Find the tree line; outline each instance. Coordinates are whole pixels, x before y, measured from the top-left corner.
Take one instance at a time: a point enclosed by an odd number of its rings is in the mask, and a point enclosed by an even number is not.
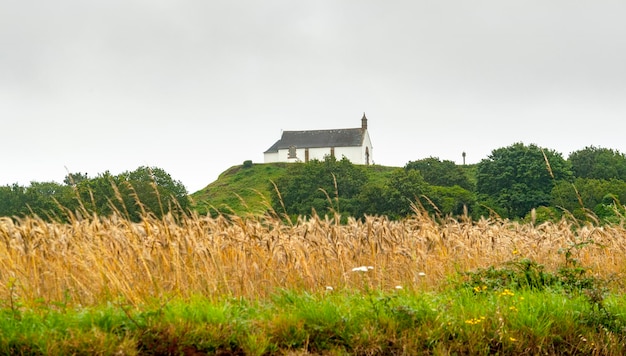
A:
[[[510,146],[493,150],[488,157],[473,165],[458,165],[454,162],[431,157],[409,162],[403,167],[391,170],[386,167],[355,165],[345,158],[339,160],[333,157],[288,165],[287,172],[270,185],[270,200],[273,211],[292,217],[320,214],[338,213],[345,218],[350,216],[360,218],[366,215],[384,215],[392,219],[400,219],[421,210],[440,216],[470,216],[474,218],[495,215],[508,219],[559,220],[563,214],[570,214],[579,219],[595,219],[608,222],[619,222],[626,212],[621,202],[626,201],[626,156],[616,150],[591,146],[572,153],[566,159],[558,152],[531,144],[516,143]],[[115,212],[137,222],[147,213],[160,217],[168,213],[183,214],[193,209],[186,188],[161,168],[144,166],[116,175],[106,172],[93,177],[80,173],[69,173],[62,183],[50,182],[31,182],[30,186],[24,187],[17,184],[0,186],[0,216],[16,217],[34,215],[50,219],[67,221],[73,214],[109,215]]]
[[[66,221],[76,214],[89,215],[110,215],[115,212],[134,221],[140,221],[143,215],[150,214],[160,217],[168,213],[184,213],[189,209],[190,203],[187,190],[181,182],[175,180],[161,168],[142,166],[133,171],[127,171],[117,175],[113,175],[107,171],[94,177],[81,173],[71,173],[66,176],[62,184],[54,182],[33,182],[26,187],[15,184],[0,187],[0,216],[19,217],[37,215],[48,220]]]
[[[290,165],[287,173],[276,181],[271,200],[273,210],[290,216],[309,215],[314,211],[322,216],[332,211],[345,216],[362,217],[366,215],[385,215],[393,219],[403,218],[419,210],[442,216],[468,215],[474,218],[493,215],[511,219],[531,219],[537,222],[560,219],[563,214],[570,214],[579,219],[596,219],[607,222],[618,222],[624,215],[624,206],[620,203],[626,200],[626,157],[617,150],[591,146],[572,153],[566,159],[559,152],[532,144],[516,143],[510,146],[496,149],[486,158],[474,165],[467,166],[434,157],[408,162],[404,167],[394,170],[383,179],[372,179],[368,172],[376,169],[352,164],[347,160],[328,157],[324,160]]]

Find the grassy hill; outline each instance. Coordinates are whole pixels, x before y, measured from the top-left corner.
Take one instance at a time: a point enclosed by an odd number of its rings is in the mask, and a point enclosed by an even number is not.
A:
[[[231,211],[237,214],[254,213],[261,213],[265,211],[269,202],[271,183],[286,172],[287,163],[272,163],[270,164],[253,164],[247,168],[241,165],[231,167],[219,175],[218,179],[199,191],[190,195],[196,211],[203,215],[209,212],[219,211],[226,212]]]
[[[238,215],[253,214],[259,214],[266,211],[270,201],[270,192],[273,187],[272,182],[287,172],[287,168],[290,163],[267,163],[261,164],[257,163],[247,167],[241,165],[233,166],[219,175],[218,179],[199,191],[190,194],[196,211],[203,215],[209,212],[232,212]],[[396,167],[373,165],[365,167],[371,182],[384,181]]]

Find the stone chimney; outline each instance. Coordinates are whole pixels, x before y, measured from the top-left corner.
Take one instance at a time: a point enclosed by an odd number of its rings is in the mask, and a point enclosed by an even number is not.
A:
[[[367,119],[365,113],[363,113],[363,116],[361,120],[362,124],[361,125],[362,130],[366,130],[367,128]]]

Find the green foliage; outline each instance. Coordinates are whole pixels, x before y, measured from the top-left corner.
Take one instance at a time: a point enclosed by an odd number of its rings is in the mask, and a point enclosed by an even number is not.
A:
[[[447,187],[435,186],[430,187],[430,188],[428,197],[437,208],[438,212],[444,215],[461,216],[468,212],[476,203],[475,193],[458,186]]]
[[[626,156],[618,151],[612,149],[589,146],[581,150],[573,152],[569,155],[568,160],[572,167],[572,171],[575,177],[582,178],[606,180],[617,179],[626,180]]]
[[[572,213],[576,218],[584,221],[589,220],[590,215],[595,215],[594,218],[598,218],[606,222],[617,222],[620,218],[620,212],[624,210],[621,202],[626,201],[626,181],[613,179],[609,180],[604,180],[584,178],[576,178],[573,183],[562,181],[556,184],[551,193],[551,202],[553,206],[557,206]]]
[[[623,222],[626,216],[626,206],[621,203],[618,197],[612,194],[607,194],[603,199],[602,203],[598,204],[594,209],[594,213],[598,219],[599,219],[603,222],[611,224],[619,224]]]
[[[386,194],[387,185],[377,184],[369,182],[363,186],[363,187],[357,198],[359,205],[357,216],[370,215],[385,215],[391,218],[397,217],[391,214],[395,209],[391,202]]]
[[[190,197],[193,202],[193,209],[201,215],[209,214],[213,216],[220,214],[234,214],[242,216],[249,214],[264,214],[270,207],[270,197],[274,189],[271,183],[286,173],[289,163],[269,163],[267,164],[255,164],[251,167],[246,169],[241,166],[234,166],[221,173],[218,179],[199,191],[192,193]]]
[[[552,207],[540,206],[528,213],[523,220],[523,222],[528,223],[533,223],[534,225],[538,225],[547,222],[555,222],[559,221],[562,217],[562,213],[558,208]]]
[[[283,291],[280,296],[271,300],[247,300],[230,298],[213,300],[200,296],[185,300],[173,298],[166,301],[147,302],[135,307],[110,303],[100,306],[59,309],[53,305],[43,304],[34,308],[23,308],[20,318],[14,318],[11,310],[0,310],[0,354],[39,354],[100,354],[193,355],[203,354],[238,355],[299,354],[406,354],[408,349],[413,354],[498,354],[507,355],[530,354],[624,354],[626,337],[626,299],[622,296],[608,296],[603,309],[590,308],[588,300],[578,296],[565,297],[551,289],[500,289],[496,290],[453,288],[433,293],[419,291],[348,291],[312,294],[301,291]],[[539,273],[528,263],[531,273]]]
[[[278,212],[283,212],[283,206],[287,215],[310,215],[313,210],[322,215],[332,212],[354,215],[358,204],[355,200],[367,182],[367,176],[362,166],[354,165],[347,159],[337,160],[329,155],[324,161],[314,160],[304,163],[295,163],[288,166],[286,174],[278,178],[275,183],[277,188],[271,191],[272,208]]]
[[[244,215],[248,213],[264,213],[269,207],[280,214],[286,213],[292,217],[309,214],[314,210],[318,213],[339,212],[344,216],[385,215],[393,219],[403,218],[414,213],[414,205],[422,206],[432,214],[449,215],[459,215],[476,208],[477,204],[474,193],[458,186],[433,186],[425,182],[419,171],[373,165],[367,166],[354,165],[346,159],[338,161],[329,156],[326,161],[315,161],[294,164],[280,163],[259,164],[245,170],[242,166],[231,167],[206,188],[191,195],[196,204],[194,208],[203,215],[207,212]],[[473,167],[467,166],[463,168],[465,173],[473,172]]]
[[[189,207],[189,202],[187,190],[181,182],[173,180],[171,176],[161,168],[142,166],[133,171],[127,171],[117,176],[115,182],[122,198],[119,202],[118,209],[122,211],[126,210],[132,220],[137,221],[146,213],[151,213],[158,217],[161,217],[168,212],[174,212],[181,213],[186,212]]]
[[[70,187],[61,185],[53,182],[32,182],[29,187],[23,187],[16,184],[0,187],[0,216],[10,216],[21,217],[35,215],[55,220],[64,215],[63,207],[73,207],[73,193]]]
[[[262,214],[271,210],[291,216],[308,215],[314,210],[319,214],[340,213],[344,219],[348,216],[385,215],[392,219],[399,219],[414,213],[414,206],[420,206],[430,213],[440,216],[469,214],[472,218],[494,216],[538,222],[559,220],[563,211],[579,220],[603,223],[622,223],[626,210],[623,204],[626,200],[626,181],[622,180],[626,171],[626,157],[615,150],[591,147],[572,153],[566,162],[557,152],[532,145],[517,144],[497,149],[486,159],[475,165],[460,165],[433,157],[408,162],[403,169],[395,167],[353,165],[346,159],[339,160],[329,157],[324,161],[293,164],[282,163],[254,164],[249,160],[222,173],[218,179],[203,189],[188,196],[184,186],[159,168],[140,167],[135,171],[114,175],[107,171],[91,178],[84,173],[69,173],[62,184],[51,182],[33,182],[27,187],[16,185],[0,186],[0,216],[25,216],[35,214],[48,219],[65,219],[68,212],[108,215],[116,211],[136,221],[146,212],[161,216],[171,210],[182,212],[192,209],[201,215],[208,214]]]
[[[82,181],[75,186],[77,204],[79,204],[84,212],[92,214],[94,213],[100,215],[106,216],[110,215],[116,210],[118,205],[113,204],[113,200],[116,199],[115,188],[118,184],[116,177],[112,175],[108,170],[94,178]]]
[[[470,288],[478,292],[486,290],[521,289],[525,288],[542,290],[551,287],[562,287],[561,279],[553,273],[544,271],[544,266],[529,259],[521,259],[519,260],[509,261],[505,266],[498,268],[491,266],[473,271],[464,273],[469,279],[460,286]]]
[[[366,173],[366,167],[352,164],[346,158],[340,161],[328,156],[325,161],[314,161],[289,165],[286,173],[276,180],[276,186],[272,194],[272,206],[274,210],[291,216],[308,215],[314,211],[322,215],[330,212],[357,217],[368,215],[384,215],[396,220],[415,213],[415,206],[423,206],[433,214],[462,214],[465,208],[474,204],[474,197],[472,193],[458,186],[446,187],[430,186],[423,178],[418,170],[397,168],[389,172],[383,180],[369,180],[374,175]]]
[[[384,194],[387,198],[389,210],[385,213],[391,217],[400,218],[408,216],[414,213],[411,205],[420,204],[420,198],[428,194],[428,185],[418,171],[414,170],[408,170],[398,169],[391,174],[387,188]]]
[[[447,160],[441,161],[435,157],[430,157],[428,158],[409,162],[403,167],[407,170],[418,170],[427,183],[434,186],[440,186],[447,187],[458,186],[468,191],[473,189],[473,187],[463,168],[457,165],[452,161]]]
[[[564,263],[554,272],[545,271],[544,266],[528,258],[517,258],[507,262],[501,267],[497,268],[493,266],[463,273],[467,280],[460,284],[460,288],[468,288],[479,294],[487,290],[518,290],[522,289],[539,290],[549,290],[555,292],[562,292],[569,296],[583,296],[590,302],[591,306],[597,309],[604,309],[603,300],[607,291],[602,280],[589,274],[589,269],[582,266],[575,256],[578,251],[589,245],[596,245],[593,240],[589,239],[581,242],[572,243],[566,248],[561,249],[560,253],[564,256]]]
[[[85,180],[88,180],[89,178],[87,173],[69,173],[64,179],[63,183],[68,186],[74,186]]]
[[[571,171],[568,164],[559,153],[532,145],[526,146],[520,142],[511,146],[494,150],[490,156],[479,163],[477,169],[477,192],[483,200],[491,199],[499,206],[505,209],[508,218],[522,218],[533,208],[543,205],[550,205],[552,187],[560,180],[569,180],[571,176]]]
[[[10,186],[0,187],[0,216],[12,216],[21,217],[35,214],[43,218],[51,220],[67,220],[69,212],[74,213],[108,215],[117,212],[135,221],[139,221],[144,214],[150,213],[160,217],[169,212],[186,212],[190,206],[188,194],[181,182],[173,180],[170,175],[162,169],[155,167],[140,167],[135,170],[122,173],[116,176],[107,171],[93,178],[89,178],[82,174],[70,174],[64,179],[65,185],[52,182],[33,182],[27,187],[22,187],[16,184]]]
[[[21,196],[24,194],[24,188],[16,184],[12,184],[14,185],[0,187],[0,216],[12,216],[21,214],[22,212]]]

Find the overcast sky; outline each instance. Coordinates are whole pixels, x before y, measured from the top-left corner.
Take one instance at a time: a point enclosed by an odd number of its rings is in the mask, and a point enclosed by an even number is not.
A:
[[[280,138],[281,130],[329,129],[359,127],[362,114],[367,114],[375,164],[401,167],[410,161],[432,156],[461,163],[464,150],[469,164],[487,158],[492,150],[516,143],[535,144],[564,154],[592,145],[626,151],[626,1],[581,0],[430,0],[395,1],[345,0],[186,1],[136,0],[0,0],[0,153],[0,185],[63,180],[68,171],[95,176],[108,170],[114,174],[144,166],[159,166],[194,192],[214,181],[221,172],[248,159],[262,164],[264,151]]]

